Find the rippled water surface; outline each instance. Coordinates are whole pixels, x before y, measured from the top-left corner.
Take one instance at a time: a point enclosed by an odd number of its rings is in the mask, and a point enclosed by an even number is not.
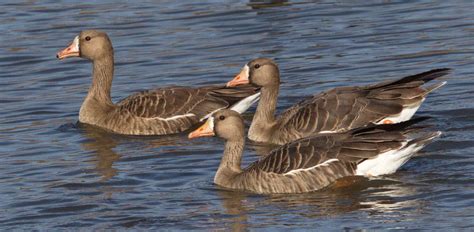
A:
[[[474,1],[312,1],[279,1],[273,4],[259,4],[243,1],[210,1],[167,1],[107,3],[103,1],[93,3],[70,1],[1,1],[0,8],[0,229],[149,229],[166,228],[170,229],[239,230],[265,228],[338,230],[361,229],[459,229],[472,230],[474,225],[474,80]],[[91,81],[91,65],[83,59],[56,60],[55,53],[68,44],[80,30],[99,27],[110,35],[115,49],[116,61],[112,97],[116,101],[140,90],[169,85],[200,85],[225,83],[250,59],[263,56],[274,58],[280,65],[283,81],[279,101],[279,110],[284,109],[305,96],[337,86],[366,84],[400,77],[434,68],[447,67],[455,69],[446,86],[430,95],[418,114],[435,117],[430,122],[445,134],[421,152],[394,175],[362,183],[347,189],[328,190],[309,194],[264,196],[223,190],[211,183],[223,150],[223,141],[213,138],[188,141],[185,135],[162,137],[119,136],[86,126],[76,124],[80,107]],[[249,144],[244,159],[244,165],[258,158],[258,146]]]

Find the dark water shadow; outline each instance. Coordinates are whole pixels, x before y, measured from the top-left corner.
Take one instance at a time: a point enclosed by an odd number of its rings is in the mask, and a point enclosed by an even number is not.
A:
[[[253,9],[259,9],[263,8],[276,7],[287,6],[291,4],[288,0],[250,0],[248,4],[247,5],[251,7]]]

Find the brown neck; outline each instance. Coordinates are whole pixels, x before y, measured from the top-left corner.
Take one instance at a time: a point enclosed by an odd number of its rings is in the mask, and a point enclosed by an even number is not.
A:
[[[261,97],[259,102],[249,130],[249,137],[254,140],[260,140],[256,138],[252,138],[254,134],[265,134],[270,133],[273,127],[276,122],[275,115],[277,101],[279,89],[279,85],[275,85],[271,86],[266,86],[261,89]]]
[[[111,54],[99,59],[93,61],[93,77],[92,84],[89,90],[88,94],[88,98],[92,97],[99,101],[100,103],[113,104],[111,98],[111,88],[114,70],[114,61],[113,54]]]
[[[227,141],[225,145],[224,154],[221,160],[221,162],[214,178],[214,182],[225,186],[229,179],[242,172],[241,165],[241,161],[245,143],[245,139],[243,135],[241,138],[235,140]]]

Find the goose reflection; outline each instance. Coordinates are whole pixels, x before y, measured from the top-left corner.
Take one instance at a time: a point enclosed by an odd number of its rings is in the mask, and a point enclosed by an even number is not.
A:
[[[256,209],[250,204],[248,204],[252,201],[246,201],[250,194],[242,192],[238,192],[225,189],[219,187],[215,190],[217,190],[217,194],[221,201],[226,214],[231,216],[230,220],[231,222],[230,229],[233,231],[247,231],[247,225],[249,224],[248,219],[248,215]]]
[[[378,180],[378,186],[369,188],[370,194],[368,194],[363,203],[370,206],[370,210],[369,210],[371,217],[376,217],[379,215],[386,217],[391,214],[395,214],[397,217],[396,221],[405,219],[398,217],[402,215],[408,220],[413,220],[413,216],[424,214],[426,209],[427,203],[420,195],[417,186],[413,184],[409,184],[401,183],[394,179],[382,179],[384,180]],[[385,184],[390,181],[393,184]],[[377,184],[371,184],[374,186]]]
[[[317,192],[298,194],[292,194],[288,195],[284,194],[260,195],[249,193],[232,191],[218,187],[217,192],[221,201],[221,205],[232,222],[231,229],[234,231],[245,231],[249,222],[249,215],[268,214],[275,214],[275,217],[282,217],[281,212],[296,212],[300,216],[308,218],[323,218],[336,216],[360,210],[369,212],[370,217],[376,217],[377,215],[386,216],[392,212],[407,213],[406,207],[416,208],[415,213],[422,214],[424,210],[418,210],[423,208],[425,204],[418,200],[416,188],[401,183],[395,180],[385,179],[371,180],[361,177],[350,177],[342,179],[325,189]],[[284,223],[291,225],[291,220]],[[259,222],[263,224],[274,222]],[[408,216],[406,220],[410,220]]]
[[[82,149],[95,153],[96,157],[92,161],[95,165],[95,169],[101,176],[101,181],[106,181],[117,175],[118,170],[113,167],[114,162],[120,159],[121,155],[117,153],[113,150],[118,144],[111,134],[103,130],[89,125],[83,124],[78,124],[78,126],[81,130],[82,134],[88,139],[81,143]]]
[[[127,136],[110,133],[100,128],[85,124],[78,123],[78,127],[83,135],[87,140],[81,143],[82,148],[95,154],[95,157],[91,160],[95,166],[94,170],[101,176],[101,181],[106,181],[117,175],[120,170],[113,166],[116,161],[120,160],[123,156],[127,157],[137,155],[137,151],[142,150],[156,149],[163,146],[180,146],[182,138],[178,135],[142,137],[144,136]],[[120,150],[120,153],[116,151],[116,147],[124,144],[130,144],[134,147],[139,147],[139,149],[132,149]]]

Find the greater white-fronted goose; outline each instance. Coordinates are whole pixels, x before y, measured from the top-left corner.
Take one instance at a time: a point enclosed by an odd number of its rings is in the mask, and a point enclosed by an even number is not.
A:
[[[81,32],[68,47],[57,53],[57,58],[62,59],[69,57],[82,57],[93,62],[93,73],[92,84],[80,109],[79,116],[80,122],[94,125],[120,134],[137,135],[160,135],[178,133],[196,126],[198,122],[217,110],[232,106],[238,111],[243,112],[259,98],[255,87],[235,88],[230,88],[223,86],[210,86],[198,88],[180,87],[171,87],[144,91],[130,96],[115,104],[111,101],[111,87],[114,70],[114,56],[112,44],[107,34],[103,32],[94,30],[87,30]]]
[[[244,122],[240,115],[234,111],[225,109],[214,113],[201,127],[189,134],[189,138],[217,135],[226,140],[224,154],[214,178],[216,184],[227,188],[248,191],[265,194],[276,193],[298,193],[314,191],[324,188],[338,179],[343,177],[361,175],[359,176],[372,177],[394,173],[401,166],[416,152],[441,134],[440,132],[424,132],[422,127],[411,126],[420,120],[415,119],[397,124],[379,125],[356,129],[341,133],[321,134],[287,143],[275,149],[263,158],[251,164],[246,169],[241,169],[241,160],[245,142]]]
[[[442,82],[424,88],[421,86],[425,83],[448,74],[451,69],[437,69],[391,81],[387,81],[368,86],[344,87],[335,88],[302,101],[283,112],[277,119],[275,113],[280,82],[279,68],[273,60],[266,58],[260,58],[251,61],[243,67],[240,73],[232,80],[226,86],[236,86],[249,83],[255,86],[261,87],[261,98],[256,110],[248,135],[251,140],[270,143],[281,144],[319,133],[332,133],[345,131],[370,124],[396,123],[408,120],[412,117],[430,92],[446,84]]]

